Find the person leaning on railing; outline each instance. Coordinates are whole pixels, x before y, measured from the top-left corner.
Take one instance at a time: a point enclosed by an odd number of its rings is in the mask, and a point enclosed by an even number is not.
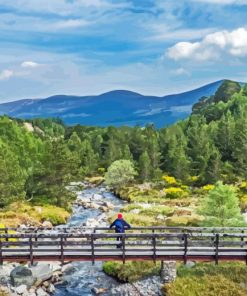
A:
[[[110,225],[110,229],[111,228],[115,227],[115,232],[118,233],[125,233],[126,228],[127,229],[130,229],[131,227],[123,218],[122,214],[120,213],[119,212],[117,219]],[[117,244],[117,248],[121,248],[122,246],[122,242],[118,243],[120,244]],[[120,235],[118,238],[117,236],[117,241],[121,241],[122,240],[122,238]]]

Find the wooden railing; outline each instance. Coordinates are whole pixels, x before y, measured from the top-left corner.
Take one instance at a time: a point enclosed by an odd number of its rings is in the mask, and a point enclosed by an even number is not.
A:
[[[66,261],[92,261],[93,264],[96,260],[104,261],[107,260],[120,260],[124,263],[127,260],[152,260],[155,262],[158,260],[177,260],[185,263],[189,260],[198,261],[214,261],[217,265],[220,260],[241,260],[247,262],[247,228],[206,228],[160,227],[135,227],[123,234],[117,234],[107,228],[69,228],[62,227],[54,229],[34,228],[8,228],[0,229],[0,265],[5,261],[12,261],[17,262],[28,261],[32,264],[36,261],[60,261],[63,263]],[[9,234],[9,230],[15,231],[15,234]]]

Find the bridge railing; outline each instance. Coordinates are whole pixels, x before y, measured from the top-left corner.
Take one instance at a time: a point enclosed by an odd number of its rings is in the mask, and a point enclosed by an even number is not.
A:
[[[174,228],[165,228],[167,232],[165,232],[160,228],[153,228],[147,233],[129,233],[119,234],[107,232],[76,233],[66,228],[66,232],[54,233],[45,231],[37,233],[33,232],[27,233],[18,231],[14,234],[2,233],[0,229],[0,264],[6,261],[30,261],[32,265],[36,261],[70,261],[89,260],[93,263],[97,260],[120,260],[124,262],[127,260],[157,260],[179,260],[185,263],[189,260],[215,261],[216,265],[221,260],[243,260],[247,263],[247,233],[242,233],[243,229],[237,228],[231,228],[232,232],[214,232],[210,229],[204,232],[198,229],[184,228],[174,231]],[[146,231],[148,228],[140,228]]]

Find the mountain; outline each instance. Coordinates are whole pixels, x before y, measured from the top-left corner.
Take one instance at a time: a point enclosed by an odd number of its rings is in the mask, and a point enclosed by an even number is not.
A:
[[[118,126],[127,125],[131,126],[138,125],[142,126],[151,123],[155,124],[158,128],[166,125],[170,125],[180,119],[184,119],[191,113],[192,107],[202,96],[209,96],[214,94],[223,81],[221,80],[187,92],[162,97],[150,96],[145,96],[134,92],[123,90],[118,90],[109,92],[96,96],[76,96],[58,95],[42,99],[26,99],[0,104],[0,115],[6,114],[10,116],[27,119],[41,117],[45,118],[50,117],[61,117],[65,123],[71,125],[77,124],[99,126],[107,126],[111,125]]]

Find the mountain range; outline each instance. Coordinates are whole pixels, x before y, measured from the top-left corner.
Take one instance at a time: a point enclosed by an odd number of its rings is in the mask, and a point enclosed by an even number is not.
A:
[[[118,90],[112,91],[96,96],[79,96],[57,95],[42,99],[26,99],[0,104],[0,115],[5,114],[14,117],[26,119],[36,118],[40,117],[43,118],[60,117],[67,125],[72,125],[76,124],[98,126],[110,126],[108,125],[119,126],[127,125],[131,126],[138,125],[144,126],[150,122],[159,128],[168,125],[185,118],[191,113],[192,107],[202,96],[209,96],[214,94],[224,80],[220,80],[187,92],[160,97],[154,96],[147,96],[137,93],[125,90]]]

